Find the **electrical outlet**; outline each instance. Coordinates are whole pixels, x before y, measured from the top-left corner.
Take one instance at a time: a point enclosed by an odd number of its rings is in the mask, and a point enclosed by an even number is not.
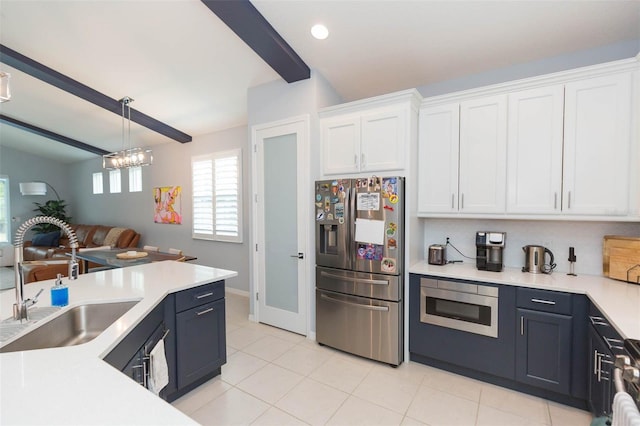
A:
[[[448,237],[446,237],[446,244],[449,244],[450,238]]]

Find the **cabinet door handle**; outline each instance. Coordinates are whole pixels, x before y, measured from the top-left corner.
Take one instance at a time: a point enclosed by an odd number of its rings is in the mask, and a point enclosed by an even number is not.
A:
[[[558,209],[557,208],[557,192],[555,192],[554,195],[554,210]]]
[[[555,305],[556,303],[555,301],[551,301],[547,300],[539,299],[532,298],[531,301],[531,302],[536,303],[538,303],[550,305]]]
[[[593,368],[593,374],[596,375],[597,373],[597,362],[598,354],[597,350],[598,349],[594,350],[593,361],[594,359]]]
[[[213,311],[215,309],[211,308],[209,308],[205,310],[200,312],[196,312],[197,317],[198,316],[206,314]]]
[[[366,164],[365,155],[363,152],[361,155],[361,166],[362,168],[366,167]]]
[[[602,374],[601,367],[601,354],[598,354],[597,361],[597,378],[598,382],[600,382],[602,378],[601,372]]]
[[[451,208],[453,211],[454,207],[454,199],[455,195],[456,194],[452,193],[451,198]]]
[[[568,191],[568,209],[572,208],[571,207],[571,191]]]
[[[461,204],[460,209],[463,209],[464,207],[464,195],[462,192],[461,197]]]
[[[357,166],[358,164],[358,158],[357,154],[355,155],[354,156],[354,166]]]
[[[523,335],[524,335],[524,318],[525,317],[521,316],[520,321],[520,334]]]
[[[213,292],[210,292],[206,293],[196,296],[196,299],[200,299],[208,297],[213,295]]]

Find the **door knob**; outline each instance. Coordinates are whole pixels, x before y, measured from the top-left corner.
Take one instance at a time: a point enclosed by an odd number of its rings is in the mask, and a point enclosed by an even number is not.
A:
[[[304,253],[300,252],[294,255],[291,255],[289,256],[293,258],[304,259]]]

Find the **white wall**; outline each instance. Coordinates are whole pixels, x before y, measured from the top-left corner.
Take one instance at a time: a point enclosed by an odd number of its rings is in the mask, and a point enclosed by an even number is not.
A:
[[[101,195],[92,195],[92,173],[102,171],[101,159],[77,163],[70,168],[71,184],[70,192],[73,196],[74,214],[74,223],[98,224],[127,226],[142,234],[140,245],[153,245],[165,249],[170,247],[182,249],[184,253],[198,257],[193,263],[237,271],[240,275],[227,281],[227,286],[245,292],[249,292],[249,195],[249,155],[247,130],[245,126],[196,137],[190,143],[184,144],[170,142],[153,148],[154,164],[143,168],[143,192],[128,193],[128,176],[125,169],[122,175],[123,193],[111,195],[108,191],[108,173],[104,171],[105,193]],[[191,239],[192,217],[192,207],[191,156],[227,150],[242,147],[243,161],[243,244]],[[161,186],[175,186],[182,185],[182,196],[181,209],[183,221],[180,225],[157,224],[153,222],[153,188]]]

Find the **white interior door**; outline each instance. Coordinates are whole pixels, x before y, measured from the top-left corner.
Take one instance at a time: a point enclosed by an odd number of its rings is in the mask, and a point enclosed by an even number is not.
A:
[[[306,335],[308,330],[307,316],[309,299],[307,278],[308,262],[308,171],[306,155],[309,129],[308,117],[287,122],[254,127],[255,163],[254,171],[255,207],[256,252],[254,266],[254,276],[257,281],[256,319],[260,322]]]

